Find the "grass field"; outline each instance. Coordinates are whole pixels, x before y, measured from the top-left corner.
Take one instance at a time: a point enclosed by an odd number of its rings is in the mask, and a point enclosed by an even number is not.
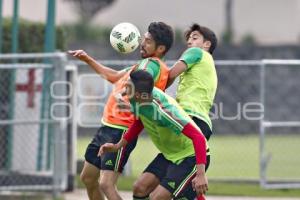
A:
[[[214,135],[210,141],[210,143],[212,158],[210,167],[208,171],[208,175],[209,179],[236,179],[259,180],[259,140],[257,135],[243,136],[230,135],[228,136],[218,136]],[[293,135],[291,136],[274,136],[268,139],[266,143],[266,148],[272,157],[267,175],[273,178],[294,178],[300,180],[300,156],[296,153],[300,152],[300,135]],[[258,184],[234,184],[216,183],[210,183],[210,194],[219,195],[241,195],[246,194],[250,196],[300,196],[300,190],[264,190],[260,188]],[[130,189],[133,181],[142,171],[156,154],[158,151],[153,145],[151,141],[146,138],[141,137],[138,142],[137,146],[133,152],[130,158],[132,177],[125,177],[120,179],[119,184],[122,189]],[[78,158],[83,158],[85,149],[91,138],[80,138],[78,141]]]

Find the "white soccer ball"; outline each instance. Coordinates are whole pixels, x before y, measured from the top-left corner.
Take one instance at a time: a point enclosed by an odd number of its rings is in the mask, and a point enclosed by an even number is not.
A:
[[[119,52],[125,54],[133,52],[139,45],[141,36],[139,31],[136,26],[130,23],[120,23],[115,26],[112,30],[110,34],[110,42],[113,48]]]

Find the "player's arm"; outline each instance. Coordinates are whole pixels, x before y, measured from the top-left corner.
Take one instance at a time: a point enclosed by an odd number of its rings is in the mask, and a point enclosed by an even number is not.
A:
[[[132,124],[124,135],[117,144],[109,143],[105,143],[104,146],[103,144],[99,150],[98,155],[99,156],[100,156],[107,152],[115,152],[122,148],[135,139],[136,139],[143,129],[144,127],[141,121],[142,120],[135,120],[133,124]]]
[[[120,79],[126,72],[125,70],[118,71],[105,66],[100,63],[98,63],[95,59],[88,55],[85,51],[81,50],[71,50],[67,52],[73,56],[86,63],[90,66],[99,74],[105,79],[112,83],[114,83]]]
[[[195,150],[196,161],[196,165],[197,169],[196,176],[193,180],[192,182],[194,190],[199,194],[204,194],[208,189],[208,184],[207,179],[205,174],[206,154],[206,140],[204,136],[201,132],[201,131],[196,128],[190,123],[189,123],[183,127],[182,133],[188,137],[193,141],[193,145]]]
[[[166,85],[167,89],[171,84],[172,86],[172,84],[177,77],[187,69],[187,66],[184,61],[178,60],[172,67],[169,72],[169,78],[168,76],[167,87]]]
[[[179,75],[188,69],[194,66],[194,64],[195,64],[201,60],[202,58],[203,51],[199,48],[194,47],[188,49],[182,54],[180,58],[171,68],[169,74],[167,85],[167,87],[169,87]]]
[[[205,174],[206,154],[206,140],[202,132],[193,125],[190,118],[181,112],[179,107],[176,107],[176,105],[172,105],[171,100],[173,99],[169,99],[169,107],[167,104],[163,107],[161,109],[166,111],[161,113],[162,117],[162,120],[164,120],[166,125],[176,133],[183,134],[192,140],[194,148],[195,153],[197,170],[197,174],[193,181],[193,186],[195,190],[196,190],[198,194],[202,194],[206,192],[208,188],[207,178]]]

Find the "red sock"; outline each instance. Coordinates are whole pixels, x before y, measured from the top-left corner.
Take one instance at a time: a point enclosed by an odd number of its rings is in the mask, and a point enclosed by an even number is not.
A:
[[[199,195],[198,197],[197,195],[197,200],[205,200],[205,196],[203,195]]]

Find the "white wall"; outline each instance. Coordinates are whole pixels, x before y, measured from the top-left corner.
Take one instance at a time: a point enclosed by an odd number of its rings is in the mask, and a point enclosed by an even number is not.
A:
[[[224,28],[224,6],[225,0],[150,0],[117,0],[113,5],[97,15],[93,22],[94,24],[113,25],[125,21],[131,22],[140,27],[143,32],[151,21],[163,21],[175,27],[185,28],[193,22],[196,22],[211,27],[219,36]],[[257,1],[251,0],[235,0],[233,11],[235,34],[235,41],[240,41],[243,36],[250,33],[255,36],[258,41],[265,44],[285,43],[294,44],[300,44],[300,0],[261,0]],[[46,17],[46,12],[47,0],[20,0],[20,15],[25,18],[37,21],[44,21]],[[64,0],[57,0],[57,24],[75,21],[79,18],[72,4]],[[12,15],[12,0],[4,0],[4,16]]]

